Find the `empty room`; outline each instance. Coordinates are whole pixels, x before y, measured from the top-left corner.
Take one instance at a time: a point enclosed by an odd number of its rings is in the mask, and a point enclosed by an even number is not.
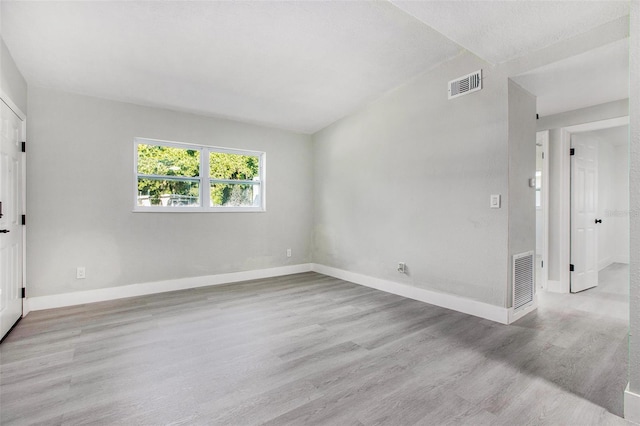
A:
[[[253,1],[0,1],[0,425],[626,425],[640,423],[640,0],[574,1]]]

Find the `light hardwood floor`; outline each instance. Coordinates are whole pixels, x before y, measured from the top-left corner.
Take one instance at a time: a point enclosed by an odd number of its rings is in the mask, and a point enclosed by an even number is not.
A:
[[[541,309],[512,325],[507,326],[312,273],[30,313],[0,346],[0,422],[4,425],[112,424],[131,425],[195,424],[228,425],[432,425],[453,424],[530,425],[539,424],[578,425],[627,424],[621,419],[627,355],[625,306],[624,286],[612,283],[625,269],[615,265],[602,272],[605,278],[600,288],[577,295],[541,295]]]

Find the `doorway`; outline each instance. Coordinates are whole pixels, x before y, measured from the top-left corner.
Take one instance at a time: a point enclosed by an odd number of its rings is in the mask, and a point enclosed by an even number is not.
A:
[[[24,185],[25,179],[25,157],[23,151],[23,145],[25,130],[25,115],[8,99],[3,96],[0,100],[0,339],[3,339],[21,317],[23,313],[24,244],[23,217],[25,209]]]
[[[546,268],[547,280],[546,291],[558,293],[574,293],[597,286],[597,274],[610,264],[628,262],[628,250],[619,249],[627,246],[629,232],[628,221],[628,168],[625,157],[628,147],[628,136],[626,132],[628,116],[609,119],[549,130],[548,155],[548,180],[547,228],[544,234],[548,244]],[[591,202],[594,210],[588,221],[592,228],[603,235],[600,239],[595,231],[588,240],[583,236],[583,241],[575,241],[576,231],[570,228],[577,225],[571,205],[572,194],[576,194],[575,186],[578,180],[571,176],[577,171],[572,165],[577,155],[571,156],[572,143],[575,154],[586,148],[576,147],[594,139],[597,158],[601,150],[607,162],[600,162],[605,171],[592,174]],[[584,273],[589,268],[591,272],[592,285],[582,288],[576,286],[576,275]],[[590,267],[582,263],[582,258],[588,258]],[[583,246],[587,243],[591,245],[588,249]],[[582,254],[577,250],[582,245]],[[598,193],[602,185],[602,196]],[[583,191],[585,175],[583,170]],[[587,202],[583,197],[581,202]],[[602,197],[602,203],[597,202]]]
[[[628,264],[629,253],[628,200],[628,125],[624,125],[572,133],[571,138],[571,266],[570,292],[575,293],[599,286],[599,274],[612,264]]]

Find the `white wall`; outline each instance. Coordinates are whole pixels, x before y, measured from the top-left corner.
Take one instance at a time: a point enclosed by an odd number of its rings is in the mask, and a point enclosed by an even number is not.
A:
[[[27,284],[30,297],[148,282],[284,266],[309,262],[312,213],[312,178],[311,141],[309,136],[230,121],[98,99],[34,87],[29,87],[27,201]],[[267,151],[267,213],[133,213],[133,137],[141,137]],[[86,280],[76,280],[76,266],[86,266]],[[293,248],[293,257],[285,258],[286,248]]]
[[[602,104],[542,117],[537,122],[537,128],[539,131],[543,130],[554,129],[615,118],[627,116],[629,112],[629,99],[623,99]]]
[[[549,132],[549,153],[548,151],[549,167],[548,175],[549,183],[549,222],[548,237],[549,241],[548,270],[548,279],[552,281],[560,281],[561,277],[562,257],[561,249],[563,244],[561,240],[563,223],[562,218],[563,212],[561,207],[563,203],[563,194],[561,181],[562,179],[562,170],[564,166],[561,153],[561,133],[560,129],[551,129]]]
[[[506,307],[512,307],[512,257],[523,252],[534,251],[536,242],[535,231],[536,222],[535,211],[535,188],[529,185],[529,180],[535,177],[536,161],[536,97],[509,79],[508,93],[509,107],[508,111],[509,195],[508,207],[509,211],[508,230],[509,243],[507,292],[508,297]]]
[[[628,146],[626,134],[621,144],[606,137],[597,137],[599,153],[599,175],[598,216],[603,222],[598,225],[598,238],[599,248],[598,252],[600,268],[603,268],[614,262],[628,263],[628,168]]]
[[[629,179],[630,193],[630,226],[631,230],[630,253],[630,322],[629,345],[629,390],[637,396],[625,401],[625,416],[640,424],[640,95],[640,33],[640,4],[639,0],[632,0],[631,5],[630,67],[630,103],[629,107],[630,125],[630,174]]]
[[[614,147],[614,162],[617,166],[614,170],[615,202],[613,213],[609,214],[608,219],[614,223],[614,261],[621,263],[629,263],[629,148],[628,142],[623,145],[618,145]],[[605,211],[605,219],[607,215]]]
[[[615,168],[619,166],[616,162],[614,147],[607,140],[597,139],[598,151],[598,214],[595,216],[603,222],[598,225],[598,267],[601,269],[613,263],[615,255],[616,235],[615,219],[610,216],[607,212],[615,211],[617,203],[617,192],[616,183],[614,179]]]
[[[616,243],[615,238],[615,223],[613,218],[609,217],[605,217],[605,212],[614,211],[617,203],[617,192],[614,177],[614,169],[619,166],[616,162],[613,145],[602,139],[596,138],[598,150],[598,208],[597,217],[603,221],[597,225],[598,237],[598,257],[599,269],[606,267],[614,262],[615,250]],[[589,138],[588,133],[585,135],[575,135],[575,137]]]
[[[335,268],[436,291],[448,293],[503,307],[507,307],[509,258],[509,114],[508,79],[504,74],[470,54],[462,54],[457,58],[420,76],[363,109],[314,134],[315,198],[314,261]],[[484,69],[483,90],[452,100],[447,100],[447,81],[480,68]],[[534,211],[531,203],[531,234],[526,241],[513,241],[512,250],[534,249]],[[502,209],[489,209],[490,194],[502,194]],[[405,276],[395,271],[398,261],[406,261],[408,272]],[[535,155],[532,150],[528,172],[533,174]],[[535,150],[534,135],[529,148]]]
[[[2,38],[0,38],[0,91],[4,92],[21,111],[26,114],[27,110],[27,83],[18,69]]]

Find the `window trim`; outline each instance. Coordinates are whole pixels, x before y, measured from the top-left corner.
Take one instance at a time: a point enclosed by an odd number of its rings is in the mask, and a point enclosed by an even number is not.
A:
[[[259,151],[213,146],[155,139],[139,137],[135,137],[133,143],[134,162],[133,167],[133,212],[174,213],[234,212],[266,212],[266,152]],[[200,164],[199,177],[188,177],[138,174],[138,146],[141,144],[162,146],[200,151]],[[199,183],[199,198],[201,202],[201,206],[138,206],[138,180],[139,176],[178,180],[194,181]],[[216,153],[224,153],[240,155],[255,156],[259,158],[259,181],[240,180],[218,179],[210,177],[209,157],[211,152]],[[210,186],[212,182],[256,185],[260,187],[260,206],[242,207],[232,207],[210,206]]]

